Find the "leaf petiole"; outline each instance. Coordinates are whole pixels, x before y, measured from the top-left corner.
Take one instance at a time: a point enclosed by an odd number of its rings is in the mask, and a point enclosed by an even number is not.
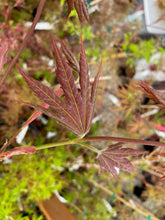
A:
[[[101,151],[92,146],[88,145],[84,143],[78,143],[78,144],[91,150],[92,151],[93,151],[99,155]]]

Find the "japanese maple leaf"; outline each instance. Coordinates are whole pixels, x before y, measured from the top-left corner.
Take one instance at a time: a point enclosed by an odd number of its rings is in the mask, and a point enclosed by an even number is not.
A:
[[[21,128],[21,130],[23,129],[31,123],[38,117],[43,113],[37,110],[35,110],[32,114],[23,125]],[[63,91],[60,87],[59,83],[58,85],[55,86],[53,90],[55,94],[59,97],[61,97],[63,95]],[[41,105],[42,106],[45,108],[48,108],[49,106],[49,105],[43,102]]]
[[[67,20],[74,6],[76,10],[79,18],[80,22],[82,22],[86,19],[88,21],[89,21],[89,17],[88,10],[87,0],[66,0],[66,1],[68,5],[68,9]]]
[[[80,72],[79,65],[79,64],[72,52],[69,48],[65,42],[66,41],[62,41],[60,40],[61,45],[61,49],[67,60],[68,65],[75,71],[78,73]]]
[[[131,163],[126,157],[131,156],[136,156],[141,154],[145,154],[148,152],[136,150],[129,148],[124,148],[122,145],[122,143],[118,143],[109,146],[106,148],[100,151],[100,152],[97,158],[102,169],[103,170],[105,170],[110,173],[117,179],[118,179],[118,175],[117,168],[121,169],[122,170],[130,172],[134,172],[133,166]]]
[[[97,87],[101,70],[101,64],[96,76],[90,92],[90,87],[88,66],[87,59],[82,39],[81,40],[81,49],[79,65],[79,72],[80,78],[79,82],[80,86],[80,93],[78,89],[77,89],[73,74],[71,69],[67,62],[62,55],[54,40],[53,35],[51,35],[54,51],[57,68],[56,71],[57,79],[61,86],[63,90],[66,101],[59,98],[53,91],[53,90],[27,75],[18,67],[19,71],[29,86],[34,93],[39,98],[45,103],[51,107],[48,109],[41,105],[26,103],[24,103],[28,105],[49,116],[53,118],[60,124],[67,128],[77,135],[82,137],[88,133],[89,131],[93,115],[97,89]]]
[[[136,87],[140,90],[146,94],[146,96],[154,101],[159,104],[159,107],[164,110],[165,110],[165,94],[163,94],[157,91],[149,86],[143,81],[142,80],[140,84],[139,82],[139,87]]]

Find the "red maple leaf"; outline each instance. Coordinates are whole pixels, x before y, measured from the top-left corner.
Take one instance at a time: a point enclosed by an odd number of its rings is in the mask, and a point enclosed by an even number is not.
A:
[[[91,123],[93,115],[97,89],[97,87],[101,70],[101,64],[98,72],[96,76],[90,92],[90,87],[88,66],[87,59],[82,39],[81,40],[81,51],[79,64],[80,86],[80,93],[77,88],[72,71],[68,63],[72,63],[66,55],[68,61],[67,63],[56,44],[52,35],[52,39],[55,57],[57,68],[56,72],[57,78],[63,90],[66,101],[59,98],[53,91],[53,90],[27,75],[18,67],[19,71],[29,86],[34,93],[39,98],[45,103],[51,107],[48,109],[43,106],[28,103],[24,103],[53,118],[60,124],[64,126],[70,130],[77,135],[81,137],[88,133]],[[69,58],[72,59],[72,57]]]
[[[67,60],[68,65],[75,71],[78,73],[80,72],[79,64],[72,52],[67,45],[65,41],[60,40],[61,45],[61,49]]]
[[[102,169],[103,170],[105,170],[110,173],[117,179],[118,179],[118,173],[116,168],[118,168],[122,170],[130,172],[134,172],[133,166],[131,163],[126,157],[131,156],[135,156],[148,153],[146,151],[142,151],[136,150],[129,148],[124,148],[122,143],[118,143],[109,146],[106,148],[100,151],[100,153],[97,158]]]

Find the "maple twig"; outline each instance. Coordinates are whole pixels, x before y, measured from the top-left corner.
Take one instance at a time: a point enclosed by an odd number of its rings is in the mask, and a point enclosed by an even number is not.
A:
[[[119,195],[115,194],[115,198],[127,206],[143,215],[143,216],[148,217],[150,216],[152,219],[153,220],[158,220],[160,219],[155,216],[149,211],[145,209],[138,204],[137,204],[133,201],[136,206],[131,205],[130,203],[121,197]],[[114,191],[113,193],[110,189],[105,188],[105,187],[98,183],[93,180],[89,179],[88,182],[92,183],[92,184],[101,189],[105,192],[111,196],[114,195]]]
[[[145,145],[154,146],[158,146],[165,147],[165,143],[164,142],[150,141],[138,139],[123,138],[117,137],[100,136],[96,137],[86,137],[82,139],[75,139],[75,144],[78,143],[82,142],[95,141],[110,141],[124,143],[129,143],[138,144]]]
[[[1,88],[0,90],[2,90],[3,84],[13,67],[17,61],[19,57],[31,36],[40,17],[45,3],[45,0],[40,0],[40,1],[37,11],[36,15],[30,28],[26,35],[26,37],[24,39],[22,44],[19,49],[17,53],[9,65],[5,73],[0,82],[0,88]]]
[[[74,139],[72,140],[68,140],[54,143],[44,144],[46,145],[41,145],[38,147],[36,147],[36,150],[40,150],[45,149],[56,147],[64,145],[70,145],[77,144],[87,148],[94,152],[98,154],[101,153],[99,152],[101,151],[96,148],[92,146],[90,146],[84,143],[76,143],[76,141],[80,140],[78,139]]]
[[[10,141],[6,141],[6,142],[0,150],[0,153],[4,151],[5,151],[5,150],[14,140],[21,131],[26,127],[34,120],[39,116],[39,115],[35,117],[35,114],[39,113],[39,111],[35,110],[33,113],[25,122],[19,129],[19,130],[15,132],[15,134],[8,140]]]
[[[67,140],[59,142],[51,143],[43,145],[36,147],[36,150],[40,150],[45,149],[56,147],[64,145],[67,145],[80,144],[96,152],[99,153],[99,150],[86,144],[82,142],[97,141],[110,141],[124,143],[129,143],[145,145],[152,146],[154,145],[157,146],[165,147],[165,143],[163,142],[149,141],[137,139],[122,138],[118,137],[109,137],[99,136],[97,137],[91,137],[81,138],[83,139],[78,138],[70,140]]]
[[[5,144],[4,144],[0,150],[0,153],[4,151],[5,151],[5,150],[14,140],[18,134],[22,131],[23,127],[23,125],[11,138],[8,142],[7,140]]]
[[[36,151],[39,150],[40,150],[56,147],[66,145],[70,145],[75,144],[74,141],[78,139],[73,139],[73,140],[59,141],[60,142],[51,143],[43,145],[38,146],[38,148],[36,145]]]

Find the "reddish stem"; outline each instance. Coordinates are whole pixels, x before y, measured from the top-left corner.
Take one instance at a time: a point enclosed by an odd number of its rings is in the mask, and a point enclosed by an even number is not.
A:
[[[115,142],[128,143],[138,144],[145,145],[154,146],[158,146],[165,147],[165,142],[148,141],[144,140],[136,139],[123,138],[117,137],[109,137],[99,136],[97,137],[86,137],[82,139],[77,139],[73,142],[76,143],[78,143],[90,141],[111,141]]]

